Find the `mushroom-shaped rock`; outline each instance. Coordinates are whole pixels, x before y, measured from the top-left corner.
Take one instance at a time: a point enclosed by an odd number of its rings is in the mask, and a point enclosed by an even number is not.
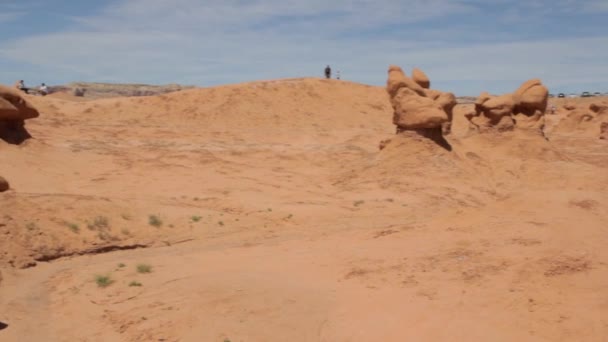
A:
[[[394,114],[393,123],[399,127],[409,129],[423,129],[440,127],[449,120],[447,113],[443,109],[440,104],[430,98],[419,96],[413,91],[404,87],[399,90],[393,99],[394,109]]]
[[[426,74],[421,70],[417,68],[414,68],[412,72],[412,79],[419,85],[423,88],[428,89],[430,88],[430,81]]]
[[[403,87],[409,88],[419,95],[424,96],[424,89],[411,79],[404,74],[403,70],[399,66],[391,65],[389,68],[388,74],[389,74],[387,82],[387,91],[390,97],[392,98],[396,96],[398,90]]]
[[[548,101],[548,89],[537,79],[533,79],[523,83],[514,93],[506,94],[498,96],[493,96],[485,92],[481,93],[475,103],[475,113],[470,113],[465,116],[477,130],[494,129],[501,131],[514,129],[516,127],[528,129],[541,129],[544,124],[544,116]]]
[[[0,139],[4,140],[10,143],[18,144],[31,137],[25,129],[25,120],[38,117],[39,113],[37,109],[32,106],[17,90],[4,86],[0,86]]]
[[[483,108],[483,112],[487,116],[492,119],[500,119],[501,117],[511,115],[515,106],[515,102],[513,98],[509,93],[505,95],[497,96],[488,99],[481,104],[481,108]]]
[[[519,108],[518,111],[528,115],[533,115],[537,110],[544,113],[546,111],[548,100],[548,89],[542,85],[541,81],[537,79],[533,79],[525,82],[514,92],[514,98]]]
[[[4,121],[23,120],[39,117],[39,112],[14,89],[0,85],[0,120]]]
[[[427,76],[418,69],[414,69],[415,79],[409,78],[399,66],[391,65],[388,71],[387,89],[394,112],[393,122],[397,127],[397,134],[412,131],[416,134],[429,138],[445,148],[451,148],[442,135],[450,133],[453,107],[457,104],[454,94],[426,88],[431,84]]]

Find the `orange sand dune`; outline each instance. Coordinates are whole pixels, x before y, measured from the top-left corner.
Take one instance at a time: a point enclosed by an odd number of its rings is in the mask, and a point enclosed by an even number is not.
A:
[[[0,341],[511,341],[603,341],[608,335],[608,142],[598,139],[594,121],[580,125],[556,98],[557,114],[547,116],[545,136],[521,132],[471,135],[464,115],[473,105],[457,105],[452,134],[447,137],[451,151],[417,135],[394,135],[391,104],[383,88],[333,80],[291,79],[187,90],[159,96],[87,100],[58,97],[27,97],[42,113],[26,125],[33,138],[18,146],[0,142],[0,174],[10,182],[12,190],[0,194],[0,319]],[[593,99],[567,99],[585,110]],[[137,272],[138,264],[151,266],[150,272]],[[381,151],[379,142],[392,139]]]

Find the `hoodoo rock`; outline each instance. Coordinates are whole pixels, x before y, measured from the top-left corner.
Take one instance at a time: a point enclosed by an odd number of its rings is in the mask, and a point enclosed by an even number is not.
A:
[[[10,143],[18,144],[30,137],[29,133],[25,130],[25,120],[35,118],[39,116],[38,110],[34,107],[17,91],[11,88],[4,86],[0,86],[0,139],[4,140]]]
[[[472,128],[480,132],[488,130],[506,131],[518,128],[537,130],[541,130],[544,125],[544,115],[547,107],[548,99],[548,89],[537,79],[533,79],[523,83],[514,93],[506,94],[498,96],[493,96],[485,92],[481,93],[475,103],[475,112],[465,115],[469,121]]]
[[[412,77],[415,82],[423,88],[428,89],[430,88],[430,81],[426,74],[421,70],[417,68],[414,68],[412,72]]]
[[[456,104],[456,97],[451,93],[447,93],[432,89],[428,89],[430,82],[425,74],[418,69],[414,69],[413,75],[413,79],[408,77],[400,67],[392,65],[388,69],[387,91],[389,95],[394,112],[393,118],[393,122],[397,127],[397,133],[408,131],[413,131],[433,139],[449,133],[452,119],[452,112],[453,108]]]

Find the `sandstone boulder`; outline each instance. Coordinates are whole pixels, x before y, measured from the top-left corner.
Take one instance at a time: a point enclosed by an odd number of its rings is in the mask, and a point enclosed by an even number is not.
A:
[[[421,70],[417,68],[414,68],[412,72],[412,79],[419,85],[423,88],[428,89],[430,88],[430,81],[426,74]]]
[[[30,104],[17,90],[4,86],[0,86],[0,139],[12,144],[19,144],[31,137],[25,128],[25,120],[38,117],[39,113],[37,109]]]
[[[541,81],[537,79],[533,79],[525,82],[515,92],[513,97],[518,107],[517,112],[523,113],[529,115],[533,115],[537,110],[544,113],[546,110],[548,102],[548,89],[542,85]]]
[[[483,91],[475,102],[475,113],[469,113],[465,116],[471,124],[471,128],[481,131],[494,129],[500,131],[511,130],[515,128],[541,130],[544,125],[544,115],[547,107],[548,99],[548,89],[537,79],[533,79],[525,82],[513,93],[497,96],[493,96]]]
[[[2,192],[6,191],[10,188],[9,184],[4,178],[0,176],[0,192]]]
[[[507,116],[512,114],[515,107],[515,102],[512,95],[508,94],[489,98],[480,105],[481,109],[486,116],[498,122],[503,116]]]
[[[388,71],[387,89],[394,112],[393,122],[397,127],[397,134],[413,134],[431,139],[446,149],[452,149],[443,136],[450,133],[453,109],[457,102],[455,96],[451,93],[447,93],[427,88],[431,85],[428,78],[420,69],[414,69],[413,78],[409,78],[399,66],[391,65]],[[381,142],[380,149],[384,148],[388,142]]]
[[[394,115],[393,122],[396,126],[409,129],[424,129],[441,127],[443,123],[448,121],[448,116],[439,103],[429,98],[420,96],[413,91],[404,87],[399,90],[393,100],[394,104]]]
[[[405,87],[415,92],[419,95],[424,96],[425,93],[423,88],[411,79],[407,77],[401,68],[392,64],[389,68],[388,74],[389,74],[387,82],[387,91],[390,97],[392,98],[396,96],[397,92],[400,88]]]
[[[23,98],[19,92],[11,88],[0,85],[0,120],[4,121],[23,120],[39,117],[39,112],[28,102]]]

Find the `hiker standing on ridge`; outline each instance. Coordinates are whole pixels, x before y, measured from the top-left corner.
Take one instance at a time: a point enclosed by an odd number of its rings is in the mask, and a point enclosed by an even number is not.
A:
[[[325,72],[325,75],[326,79],[330,79],[331,77],[331,69],[329,65],[327,65],[324,72]]]

